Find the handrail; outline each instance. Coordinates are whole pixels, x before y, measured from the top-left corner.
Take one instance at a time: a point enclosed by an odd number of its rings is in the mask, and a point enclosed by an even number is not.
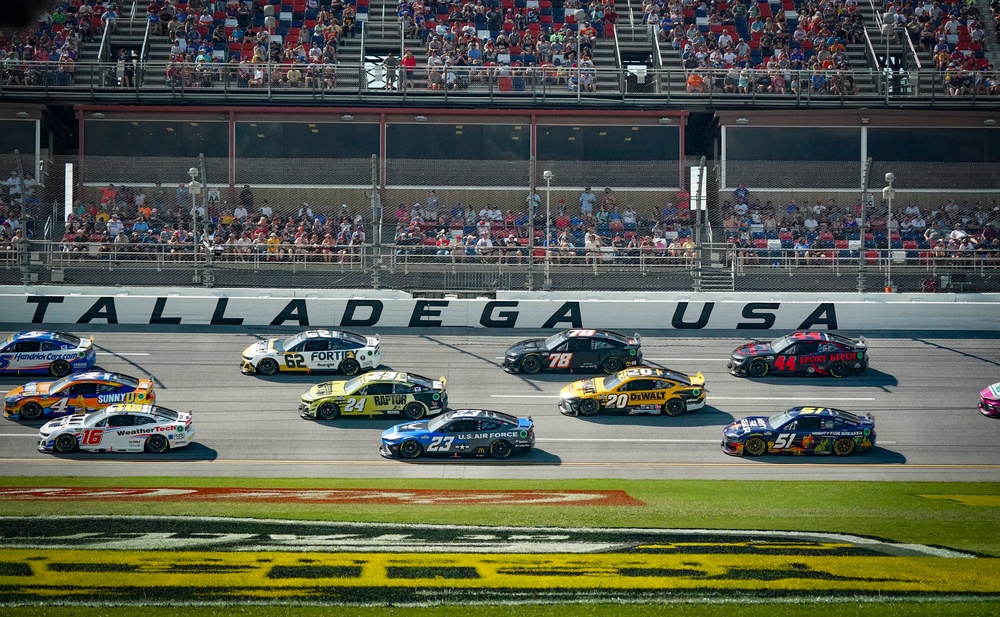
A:
[[[899,36],[903,36],[907,42],[910,52],[912,58],[916,64],[915,68],[919,71],[922,67],[918,54],[914,46],[911,38],[904,28],[904,32]]]
[[[133,0],[129,18],[130,18],[130,21],[134,21],[138,12],[138,4],[139,4],[138,0]]]
[[[863,32],[867,54],[875,69],[880,70],[881,68],[879,59],[874,49],[874,47],[869,35],[867,28],[863,30]]]
[[[102,20],[104,27],[97,56],[97,62],[107,62],[110,58],[110,31],[111,22],[109,21],[105,22]]]
[[[140,87],[145,81],[145,76],[146,62],[148,58],[151,27],[150,23],[147,19],[145,26],[143,38],[138,65],[136,68],[136,88]]]

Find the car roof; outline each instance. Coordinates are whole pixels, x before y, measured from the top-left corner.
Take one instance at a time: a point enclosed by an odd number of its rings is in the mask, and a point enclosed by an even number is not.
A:
[[[373,381],[402,381],[404,382],[408,380],[409,374],[405,372],[391,371],[371,371],[362,375],[360,381],[363,383],[369,383]]]
[[[129,403],[115,403],[104,409],[107,414],[114,414],[119,413],[123,414],[134,413],[140,413],[164,417],[169,417],[169,414],[179,415],[177,411],[153,404]]]
[[[498,411],[481,409],[458,409],[447,412],[452,420],[457,412],[462,414],[458,419],[474,418],[479,419],[485,418],[490,419],[497,419],[517,425],[519,421],[518,417]]]
[[[631,367],[627,369],[623,369],[620,373],[626,373],[626,379],[659,378],[664,378],[679,382],[688,385],[692,384],[689,375],[669,369],[643,366]],[[635,374],[629,375],[628,373],[637,369],[649,370],[651,374]]]
[[[817,407],[801,406],[786,410],[789,415],[795,417],[802,415],[803,416],[836,417],[854,421],[859,421],[860,417],[850,412],[833,408],[823,407]]]
[[[79,373],[72,375],[73,381],[112,381],[133,380],[140,381],[142,379],[118,373],[103,371],[88,371]]]
[[[352,332],[342,330],[338,330],[330,328],[323,328],[319,329],[312,329],[302,332],[305,334],[311,334],[316,337],[327,338],[355,338],[353,337],[368,338],[364,336],[356,334]]]
[[[62,342],[69,342],[61,340],[66,338],[71,339],[82,339],[82,337],[66,333],[56,331],[34,330],[26,330],[11,334],[11,341],[32,340],[59,340]]]
[[[592,332],[592,334],[585,335],[581,334],[576,334],[571,338],[599,338],[610,339],[627,343],[630,337],[615,331],[606,329],[572,328],[562,332],[570,338],[570,333],[574,332],[578,333],[587,332]]]
[[[795,338],[807,338],[810,340],[829,340],[853,345],[854,341],[852,338],[837,333],[824,331],[797,331],[788,336]]]

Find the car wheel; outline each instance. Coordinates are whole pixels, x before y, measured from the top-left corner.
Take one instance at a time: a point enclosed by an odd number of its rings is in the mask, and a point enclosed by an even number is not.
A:
[[[602,371],[606,374],[613,374],[621,370],[622,364],[621,360],[616,356],[607,357],[602,364]]]
[[[833,453],[838,456],[848,456],[853,454],[856,448],[856,444],[854,440],[849,438],[841,438],[836,440],[833,446]]]
[[[868,365],[863,363],[861,367],[854,370],[855,373],[860,374],[864,373],[867,369]]]
[[[760,456],[766,453],[767,449],[767,444],[761,437],[755,436],[747,440],[744,445],[744,453],[749,456]]]
[[[521,367],[521,372],[528,374],[536,374],[542,369],[542,362],[540,357],[536,355],[529,355],[522,360]]]
[[[835,378],[842,378],[846,376],[850,373],[850,367],[845,361],[835,361],[828,366],[829,374]]]
[[[56,452],[67,454],[76,451],[78,448],[79,443],[74,435],[68,433],[64,433],[57,436],[54,441],[53,447]]]
[[[64,360],[56,360],[50,364],[49,372],[53,377],[60,378],[70,374],[72,370],[70,363]]]
[[[347,358],[340,363],[339,370],[342,374],[349,377],[358,374],[361,368],[360,363],[351,358]]]
[[[414,459],[420,456],[423,452],[423,448],[421,444],[415,440],[410,439],[403,442],[399,447],[399,453],[402,458],[409,459]]]
[[[769,365],[765,360],[758,358],[751,361],[747,368],[747,374],[751,377],[762,377],[768,374],[769,370]]]
[[[669,399],[664,405],[663,409],[666,414],[672,416],[678,416],[684,414],[687,410],[686,403],[682,400],[678,398]]]
[[[44,412],[42,407],[38,403],[32,402],[27,402],[20,408],[19,415],[20,419],[27,421],[36,421],[42,418]]]
[[[593,399],[585,399],[580,402],[578,407],[580,415],[585,416],[591,416],[596,415],[599,411],[599,404],[597,400]]]
[[[418,420],[424,417],[426,413],[425,407],[420,402],[411,402],[405,406],[402,412],[402,415],[409,420]]]
[[[513,449],[509,442],[502,440],[497,440],[490,445],[490,452],[493,458],[498,459],[506,459],[512,454]]]
[[[278,371],[279,367],[277,362],[270,358],[264,358],[258,362],[256,368],[257,372],[263,375],[273,375]]]
[[[333,420],[339,417],[340,413],[340,409],[338,405],[332,402],[328,402],[320,405],[317,409],[317,418],[323,420]]]
[[[145,445],[145,449],[147,452],[159,454],[167,451],[169,447],[169,443],[166,437],[158,434],[154,434],[147,438]]]

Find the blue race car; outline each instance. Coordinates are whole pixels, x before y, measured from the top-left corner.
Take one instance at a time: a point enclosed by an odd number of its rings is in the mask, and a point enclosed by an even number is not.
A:
[[[383,432],[380,453],[383,457],[413,459],[425,454],[436,454],[483,457],[489,455],[497,459],[505,459],[515,452],[527,452],[532,448],[535,441],[532,418],[521,418],[495,411],[475,409],[464,409],[447,412],[428,421],[416,421],[399,424]]]
[[[876,439],[874,419],[870,413],[863,417],[842,410],[819,407],[796,407],[771,416],[751,417],[744,418],[731,424],[724,429],[723,452],[732,455],[760,456],[766,453],[821,454],[834,454],[838,456],[845,456],[873,449]]]
[[[65,333],[52,331],[22,331],[10,335],[0,345],[0,374],[9,373],[16,374],[47,373],[57,378],[73,373],[90,369],[96,361],[96,353],[92,340]]]

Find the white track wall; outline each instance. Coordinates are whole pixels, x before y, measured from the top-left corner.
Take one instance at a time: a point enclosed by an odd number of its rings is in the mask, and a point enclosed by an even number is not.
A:
[[[1000,294],[847,294],[701,293],[500,293],[496,299],[417,299],[395,291],[257,289],[12,287],[0,287],[0,327],[11,329],[31,324],[55,328],[83,324],[113,324],[383,328],[458,328],[523,329],[608,328],[620,330],[768,330],[821,329],[865,332],[903,330],[1000,332]]]

